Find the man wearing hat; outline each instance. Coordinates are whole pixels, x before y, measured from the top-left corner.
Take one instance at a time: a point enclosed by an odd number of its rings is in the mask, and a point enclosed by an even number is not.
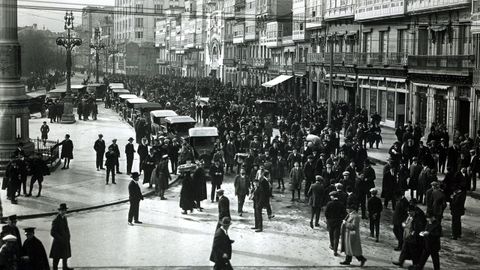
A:
[[[468,168],[468,171],[470,175],[471,181],[471,191],[476,191],[477,173],[480,172],[480,159],[478,155],[475,150],[476,149],[471,149],[470,152],[470,160]]]
[[[328,202],[326,206],[325,213],[327,228],[329,232],[330,244],[330,249],[332,249],[334,253],[334,256],[338,256],[338,247],[340,236],[340,229],[343,221],[346,216],[346,209],[345,205],[338,200],[338,196],[336,190],[329,193],[331,201]]]
[[[119,163],[120,153],[119,148],[117,144],[117,139],[113,139],[112,142],[112,143],[109,147],[109,148],[112,147],[117,157],[116,156],[116,161],[115,165],[116,173],[118,174],[122,174],[119,169]]]
[[[1,247],[0,248],[0,254],[1,262],[2,264],[0,265],[1,269],[17,269],[17,265],[19,256],[19,252],[20,248],[17,244],[17,238],[14,236],[9,234],[9,235],[4,236],[1,238],[3,243]]]
[[[118,161],[118,157],[114,150],[115,149],[111,146],[109,146],[108,150],[105,155],[106,159],[105,163],[106,169],[106,185],[108,185],[109,181],[109,177],[111,173],[112,183],[115,184],[116,184],[115,179],[115,170],[116,162]]]
[[[132,180],[129,184],[128,188],[129,192],[129,200],[130,204],[128,216],[128,224],[132,226],[133,226],[132,219],[137,224],[142,224],[142,222],[140,222],[138,218],[139,214],[139,205],[140,201],[144,199],[142,192],[138,183],[139,177],[139,173],[134,171],[131,175]]]
[[[230,205],[229,200],[224,194],[224,190],[222,189],[218,189],[216,192],[217,195],[219,199],[218,201],[218,205],[219,221],[220,221],[225,217],[229,217],[230,219]],[[217,230],[220,226],[220,222],[217,226]]]
[[[127,160],[127,175],[130,175],[133,164],[134,156],[135,151],[133,143],[134,140],[131,136],[128,140],[128,142],[125,147],[125,152]]]
[[[96,167],[97,171],[105,169],[103,167],[103,157],[105,153],[106,147],[105,141],[103,139],[103,135],[101,134],[99,134],[97,139],[94,144],[94,147],[93,147],[96,153]]]
[[[440,186],[439,182],[435,181],[434,180],[431,184],[431,188],[426,191],[426,200],[425,198],[427,210],[426,211],[427,215],[430,215],[435,217],[437,221],[441,223],[441,222],[443,218],[443,212],[446,207],[446,197],[443,191],[440,187]]]
[[[254,182],[254,187],[253,191],[250,196],[250,197],[253,201],[254,210],[255,226],[250,229],[256,230],[254,231],[256,232],[262,232],[263,230],[263,221],[262,212],[265,205],[267,199],[263,194],[260,187],[260,183],[258,179],[254,179],[253,184]]]
[[[50,130],[49,126],[48,126],[46,121],[44,121],[40,129],[41,133],[41,137],[44,147],[46,144],[46,142],[48,138],[48,134]]]
[[[375,236],[376,242],[379,242],[379,237],[380,219],[383,208],[381,199],[377,197],[378,192],[377,189],[373,188],[371,189],[370,190],[371,198],[368,199],[367,208],[368,206],[368,215],[370,223],[370,235],[373,239]]]
[[[375,186],[374,180],[376,179],[376,174],[374,170],[371,166],[370,160],[366,159],[364,163],[364,167],[362,173],[363,177],[361,186],[360,190],[358,192],[359,203],[360,203],[362,214],[362,218],[365,219],[367,218],[366,213],[366,201],[370,198],[370,194],[369,190],[376,187]]]
[[[307,161],[304,166],[303,171],[304,169],[305,183],[304,195],[305,197],[305,202],[309,201],[307,200],[309,196],[308,195],[310,188],[311,184],[315,182],[315,168],[313,162],[314,157],[313,155],[309,155],[307,158]]]
[[[312,229],[314,228],[313,221],[315,217],[315,227],[319,227],[319,220],[320,216],[321,208],[324,204],[325,200],[325,193],[322,182],[323,178],[319,175],[315,176],[315,183],[313,183],[310,187],[308,191],[309,204],[311,207],[311,213],[310,226]]]
[[[228,234],[228,230],[231,224],[231,220],[230,217],[223,217],[219,222],[220,227],[216,230],[213,242],[212,249],[210,257],[210,261],[215,262],[214,269],[217,270],[224,270],[233,269],[230,263],[232,252],[232,244],[234,241],[230,239]]]
[[[28,261],[26,263],[26,267],[23,269],[34,270],[48,270],[50,269],[47,255],[44,247],[42,243],[39,239],[35,237],[34,233],[35,229],[34,227],[25,228],[25,234],[27,238],[24,242],[22,247],[23,255],[28,257]]]
[[[19,250],[21,248],[22,244],[21,240],[21,236],[19,230],[17,226],[17,215],[10,215],[7,219],[7,224],[2,227],[1,237],[8,235],[12,235],[16,237],[16,242],[18,246]]]
[[[66,204],[62,203],[58,209],[59,213],[55,218],[52,223],[51,231],[50,233],[53,238],[52,246],[51,247],[50,256],[53,260],[53,270],[58,270],[58,266],[60,259],[62,259],[63,269],[73,269],[68,267],[68,260],[71,256],[70,233],[68,224],[66,216],[67,209],[68,209]]]
[[[219,160],[215,160],[213,165],[211,166],[209,171],[211,178],[211,201],[213,204],[214,200],[214,196],[216,201],[218,202],[218,196],[219,195],[215,196],[217,189],[221,189],[221,186],[223,182],[224,170]]]

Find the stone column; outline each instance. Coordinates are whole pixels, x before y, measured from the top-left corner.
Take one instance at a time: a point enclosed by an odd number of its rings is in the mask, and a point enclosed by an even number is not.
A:
[[[29,119],[30,115],[28,107],[29,99],[25,94],[25,87],[20,81],[21,72],[20,51],[20,47],[17,34],[17,0],[0,0],[0,155],[7,156],[16,149],[19,142],[23,143],[26,152],[33,152],[33,143],[30,143],[29,134]]]
[[[435,108],[434,95],[436,90],[433,88],[429,86],[427,92],[426,97],[427,95],[427,115],[425,128],[424,133],[424,135],[428,136],[431,127],[433,122],[435,122]]]
[[[453,87],[448,89],[447,98],[447,130],[449,133],[453,141],[453,137],[455,134],[455,129],[457,125],[456,121],[458,102],[457,98],[456,100],[457,94],[457,87]]]
[[[476,135],[477,123],[478,106],[476,92],[474,87],[471,87],[470,90],[470,99],[469,97],[470,103],[470,117],[469,122],[470,120],[469,127],[469,134],[471,138],[475,138]]]

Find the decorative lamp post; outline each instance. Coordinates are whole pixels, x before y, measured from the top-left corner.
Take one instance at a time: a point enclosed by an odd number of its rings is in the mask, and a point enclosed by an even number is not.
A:
[[[65,21],[64,29],[67,30],[67,37],[58,37],[56,40],[56,45],[65,47],[67,54],[66,65],[67,73],[66,78],[67,82],[66,95],[64,101],[64,113],[62,117],[62,123],[70,124],[75,122],[75,118],[73,112],[73,99],[71,89],[71,75],[72,61],[71,52],[73,48],[82,44],[82,40],[79,38],[71,38],[71,32],[74,28],[73,24],[74,18],[72,10],[69,12],[67,11],[64,17]]]
[[[107,51],[109,55],[112,55],[112,74],[115,74],[115,55],[120,52],[119,51],[116,45],[114,39],[112,43],[112,44],[107,50]]]
[[[95,51],[96,73],[96,83],[99,83],[99,51],[104,49],[105,48],[105,44],[100,41],[100,31],[98,27],[96,27],[95,30],[94,39],[94,43],[92,44],[90,44],[90,48],[94,49]]]

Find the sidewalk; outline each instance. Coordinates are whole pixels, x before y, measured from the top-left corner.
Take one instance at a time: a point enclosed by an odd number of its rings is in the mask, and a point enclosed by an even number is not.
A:
[[[98,121],[77,121],[71,125],[51,123],[45,118],[31,118],[30,123],[30,138],[40,137],[40,127],[43,121],[47,121],[50,128],[49,139],[62,141],[65,134],[70,134],[74,145],[73,159],[68,170],[57,169],[50,175],[45,177],[43,184],[42,195],[39,199],[35,197],[38,191],[38,185],[34,185],[33,196],[29,197],[19,196],[17,205],[13,205],[6,198],[6,191],[1,192],[1,197],[3,204],[3,216],[8,216],[15,213],[21,218],[31,218],[56,213],[59,203],[66,203],[71,211],[96,208],[117,203],[128,201],[128,185],[131,178],[126,174],[126,161],[124,151],[124,147],[129,137],[135,137],[135,133],[132,127],[125,122],[113,111],[105,108],[102,102],[99,106]],[[105,186],[105,171],[96,171],[95,160],[95,153],[93,149],[93,145],[99,133],[103,133],[107,148],[113,138],[117,138],[120,151],[120,171],[124,173],[116,176],[116,185],[110,184]],[[138,155],[135,156],[133,171],[138,171]],[[27,193],[29,189],[30,177],[27,179]],[[147,193],[151,190],[145,188],[142,192]]]

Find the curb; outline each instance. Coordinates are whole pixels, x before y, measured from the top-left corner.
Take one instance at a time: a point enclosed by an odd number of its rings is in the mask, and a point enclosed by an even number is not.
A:
[[[77,213],[92,210],[98,209],[111,206],[122,204],[130,201],[128,200],[130,199],[124,199],[112,202],[98,205],[90,206],[82,208],[74,209],[67,211],[67,213]],[[26,215],[21,215],[17,216],[18,221],[19,220],[23,220],[39,218],[51,216],[58,214],[58,212],[54,211],[56,212],[49,212],[36,214]],[[156,192],[153,190],[149,190],[151,191],[144,192],[142,196],[147,197],[152,195]],[[168,184],[169,188],[178,182],[178,177],[170,183]]]

